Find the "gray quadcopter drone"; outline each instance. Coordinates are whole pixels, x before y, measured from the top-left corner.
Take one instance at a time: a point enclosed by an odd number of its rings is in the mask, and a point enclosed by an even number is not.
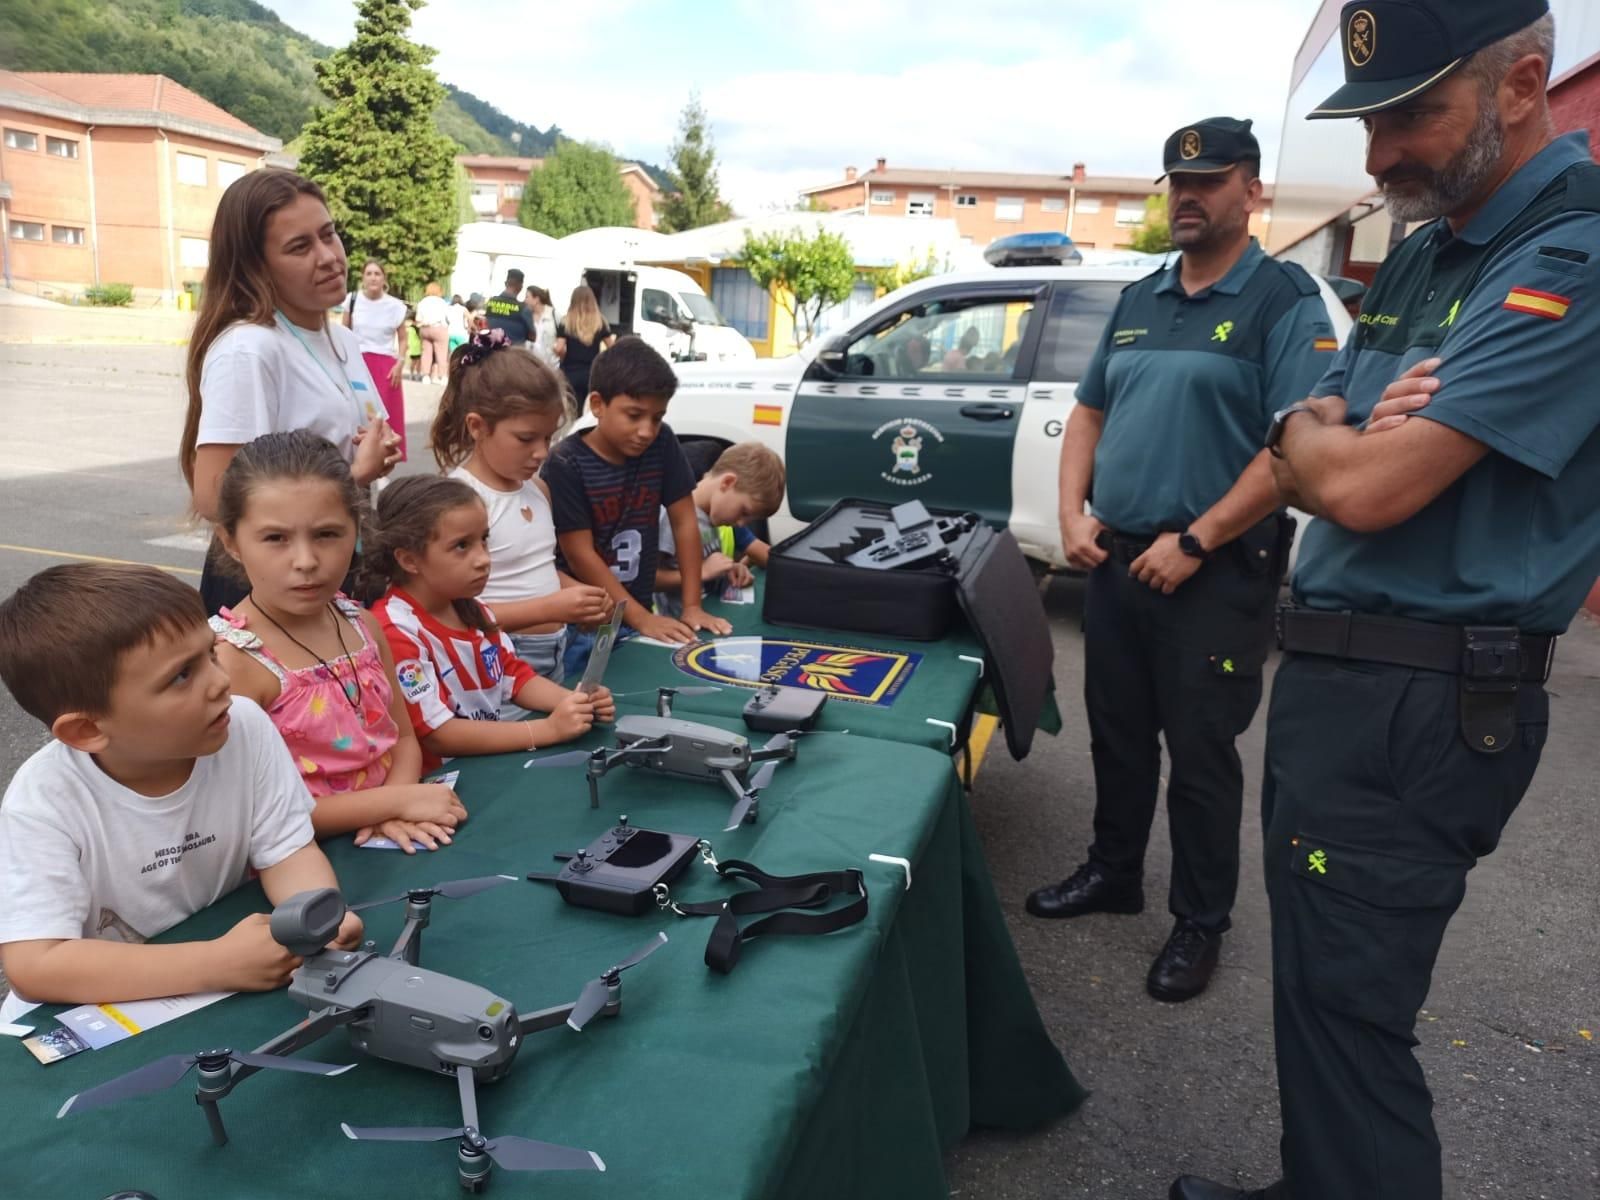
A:
[[[599,808],[599,780],[617,765],[640,768],[680,778],[721,782],[735,798],[724,832],[758,821],[760,793],[769,783],[780,762],[794,760],[799,732],[777,733],[760,748],[753,748],[748,737],[713,726],[671,717],[671,698],[678,693],[687,695],[721,691],[716,687],[663,688],[657,690],[657,716],[621,716],[614,725],[618,747],[566,752],[528,761],[524,766],[542,768],[585,764],[591,808]]]
[[[357,951],[330,948],[347,908],[337,889],[323,889],[296,894],[273,910],[270,927],[274,940],[305,961],[290,978],[289,999],[309,1010],[308,1018],[250,1053],[221,1048],[164,1057],[67,1099],[57,1118],[174,1086],[193,1068],[198,1068],[196,1101],[204,1111],[216,1145],[228,1142],[218,1103],[258,1069],[276,1069],[326,1076],[342,1074],[356,1064],[336,1065],[288,1057],[342,1026],[362,1054],[456,1078],[462,1115],[461,1127],[354,1127],[342,1123],[343,1134],[357,1141],[457,1141],[457,1177],[463,1189],[478,1194],[487,1186],[493,1164],[508,1170],[605,1170],[595,1152],[512,1136],[488,1137],[480,1131],[475,1086],[500,1079],[509,1072],[525,1035],[564,1025],[580,1032],[596,1015],[617,1016],[621,1007],[620,974],[667,943],[664,932],[584,986],[575,1002],[520,1016],[511,1003],[478,985],[420,967],[421,933],[429,923],[432,897],[461,898],[516,880],[517,876],[493,875],[444,883],[353,906],[352,911],[405,900],[406,923],[389,955],[379,955],[370,941]]]

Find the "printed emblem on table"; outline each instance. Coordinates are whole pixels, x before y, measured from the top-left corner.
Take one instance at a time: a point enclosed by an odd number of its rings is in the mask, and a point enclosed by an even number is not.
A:
[[[737,637],[697,643],[676,650],[672,662],[684,674],[718,683],[754,689],[774,685],[817,691],[841,700],[891,707],[923,659],[921,654],[876,650],[834,644],[771,638]]]
[[[924,469],[922,455],[944,442],[944,436],[940,430],[929,422],[916,418],[903,418],[882,424],[871,435],[875,442],[891,434],[889,447],[892,458],[892,468],[881,472],[880,476],[884,481],[899,486],[914,487],[929,481],[933,476],[932,471]]]
[[[1374,57],[1376,45],[1376,22],[1374,17],[1368,10],[1359,10],[1351,16],[1348,28],[1347,47],[1347,54],[1352,65],[1358,68],[1365,67]]]
[[[1202,139],[1198,130],[1191,129],[1185,131],[1181,137],[1179,149],[1180,155],[1186,161],[1200,157],[1203,147]]]

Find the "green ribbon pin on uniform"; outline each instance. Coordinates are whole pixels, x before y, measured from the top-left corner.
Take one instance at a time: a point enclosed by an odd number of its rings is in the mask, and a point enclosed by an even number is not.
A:
[[[1212,340],[1219,342],[1227,342],[1235,327],[1234,322],[1230,321],[1226,321],[1216,326]]]
[[[1325,875],[1327,871],[1327,856],[1325,852],[1319,849],[1310,853],[1308,857],[1308,865],[1310,869]]]

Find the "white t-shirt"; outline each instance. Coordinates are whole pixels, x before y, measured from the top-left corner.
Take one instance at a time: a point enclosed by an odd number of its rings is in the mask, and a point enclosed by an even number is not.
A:
[[[441,296],[429,295],[420,300],[416,306],[416,322],[419,327],[445,324],[448,319],[449,303]]]
[[[448,474],[470,485],[484,501],[489,513],[488,549],[491,556],[491,575],[480,599],[490,602],[524,600],[555,593],[561,585],[555,562],[557,542],[550,503],[536,482],[529,480],[517,491],[504,492],[489,487],[461,465]]]
[[[129,790],[106,775],[88,754],[52,740],[19,768],[0,803],[0,944],[25,940],[84,938],[139,942],[165,931],[247,881],[250,871],[271,868],[313,841],[310,796],[277,729],[254,701],[234,696],[228,740],[217,753],[197,759],[189,780],[167,797],[150,798]]]
[[[339,324],[329,323],[326,334],[291,327],[280,316],[270,327],[241,321],[224,330],[207,351],[202,368],[200,417],[196,444],[242,445],[266,433],[306,429],[330,440],[348,460],[353,458],[355,433],[384,412],[354,334]]]
[[[362,353],[371,353],[394,357],[397,351],[396,332],[406,319],[406,304],[398,298],[385,293],[375,300],[360,293],[351,293],[345,300],[345,311],[351,315],[351,325]]]
[[[448,336],[455,338],[463,338],[467,336],[468,323],[470,314],[464,304],[452,304],[448,307],[446,316]]]

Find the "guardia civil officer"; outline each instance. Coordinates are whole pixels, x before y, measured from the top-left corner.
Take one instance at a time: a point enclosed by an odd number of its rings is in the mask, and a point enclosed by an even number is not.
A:
[[[1260,151],[1249,122],[1216,117],[1181,128],[1165,144],[1169,220],[1181,259],[1126,289],[1080,384],[1064,437],[1060,474],[1061,523],[1067,562],[1087,571],[1085,692],[1096,784],[1094,838],[1086,863],[1067,879],[1030,895],[1027,910],[1039,918],[1142,911],[1142,865],[1159,794],[1161,733],[1171,760],[1167,801],[1173,856],[1169,906],[1176,925],[1146,979],[1149,994],[1166,1001],[1185,1001],[1206,989],[1237,892],[1243,775],[1234,739],[1248,726],[1261,699],[1262,673],[1289,533],[1262,444],[1274,412],[1305,394],[1333,359],[1334,332],[1316,283],[1299,267],[1269,259],[1248,232],[1249,215],[1261,206]]]
[[[1295,606],[1280,616],[1283,659],[1270,705],[1264,790],[1265,868],[1272,916],[1275,1027],[1284,1181],[1257,1193],[1181,1178],[1169,1192],[1177,1200],[1291,1196],[1295,1200],[1439,1200],[1441,1155],[1413,1031],[1442,938],[1474,864],[1492,850],[1531,781],[1547,732],[1546,680],[1557,635],[1565,630],[1600,570],[1600,419],[1592,366],[1600,337],[1600,177],[1584,135],[1556,139],[1545,96],[1555,35],[1546,0],[1360,0],[1345,6],[1340,33],[1348,82],[1312,116],[1360,118],[1368,128],[1368,166],[1396,222],[1427,222],[1389,256],[1367,297],[1357,331],[1308,400],[1278,417],[1271,436],[1284,495],[1319,516],[1305,535],[1294,580]]]

